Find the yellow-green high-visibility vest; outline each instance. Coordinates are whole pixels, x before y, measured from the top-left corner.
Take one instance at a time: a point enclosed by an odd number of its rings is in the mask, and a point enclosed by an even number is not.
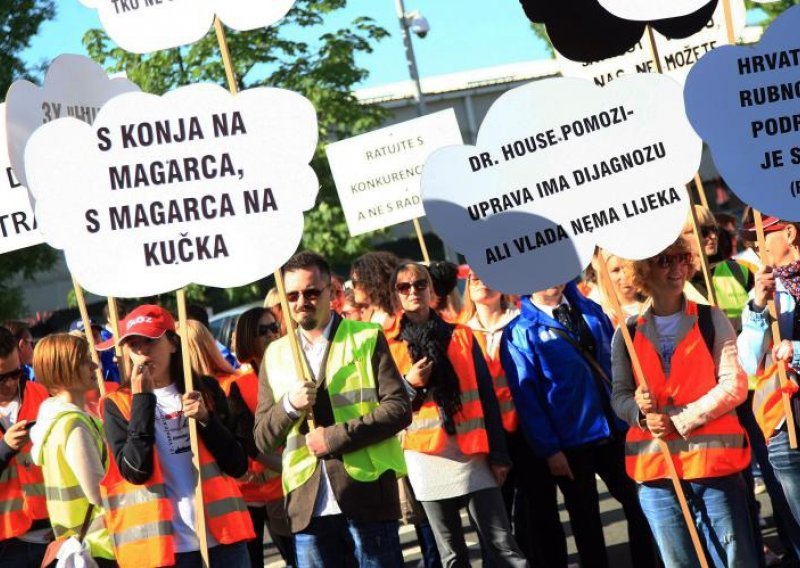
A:
[[[325,376],[335,422],[339,424],[365,416],[378,407],[378,391],[372,365],[372,358],[381,329],[378,324],[343,319],[339,325],[330,346],[325,369]],[[375,481],[388,470],[393,470],[400,476],[407,474],[402,450],[398,439],[394,436],[375,444],[343,455],[345,470],[351,478],[363,482]],[[282,483],[286,494],[303,485],[314,473],[318,460],[307,448],[304,435],[299,432],[303,420],[298,420],[288,433],[282,459],[283,466]],[[294,367],[289,338],[284,337],[270,344],[265,355],[265,364],[268,378],[276,403],[297,386],[298,374]]]
[[[81,422],[94,433],[98,451],[105,467],[107,467],[107,455],[102,435],[102,427],[98,421],[81,412],[75,411],[67,411],[55,418],[43,439],[41,464],[44,480],[48,514],[56,537],[67,536],[77,536],[80,532],[90,504],[64,454],[69,433],[75,428],[77,422]],[[113,560],[114,556],[110,536],[102,519],[105,513],[103,508],[95,506],[92,513],[92,522],[85,539],[92,556]]]
[[[733,326],[737,329],[741,329],[741,315],[744,307],[749,300],[748,291],[742,281],[746,283],[749,278],[749,271],[743,265],[737,265],[739,279],[734,273],[735,268],[730,265],[736,261],[723,261],[716,266],[713,272],[712,282],[716,292],[719,308],[723,310],[729,319],[739,323]]]

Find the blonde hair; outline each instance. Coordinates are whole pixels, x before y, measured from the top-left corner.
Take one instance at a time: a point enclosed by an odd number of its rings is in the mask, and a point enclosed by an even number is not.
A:
[[[693,205],[698,224],[698,227],[706,227],[710,226],[717,227],[717,222],[715,216],[710,210],[710,209],[702,205]],[[691,213],[689,211],[684,226],[684,231],[686,231],[693,228]]]
[[[472,278],[468,277],[463,296],[463,307],[460,313],[459,322],[460,323],[466,324],[475,317],[477,310],[475,302],[471,299],[470,285]],[[500,294],[500,307],[501,311],[505,312],[511,303],[506,294]]]
[[[607,264],[613,258],[618,259],[622,266],[622,270],[631,281],[636,289],[637,301],[642,302],[645,300],[636,281],[634,270],[634,261],[617,256],[607,252],[603,249],[597,248],[595,256],[602,254]],[[610,294],[616,294],[616,291],[607,287],[605,278],[597,278],[596,284],[599,295],[600,304],[606,314],[610,314],[614,312],[610,298]]]
[[[220,374],[233,374],[235,370],[222,355],[210,331],[200,322],[193,320],[187,320],[187,342],[189,349],[189,357],[192,369],[195,374],[215,377]]]
[[[634,286],[648,296],[653,295],[649,286],[651,280],[652,268],[652,261],[662,254],[679,253],[688,253],[694,255],[692,248],[685,238],[681,237],[661,252],[648,259],[633,261],[633,280]],[[687,280],[691,279],[693,272],[690,265]]]
[[[272,308],[280,305],[280,296],[278,291],[276,287],[272,287],[267,294],[264,302],[263,307],[268,308]]]
[[[36,380],[49,391],[69,390],[76,387],[82,386],[83,381],[80,375],[80,367],[89,358],[89,346],[84,337],[78,337],[65,333],[60,333],[47,336],[37,342],[33,355],[33,364]]]

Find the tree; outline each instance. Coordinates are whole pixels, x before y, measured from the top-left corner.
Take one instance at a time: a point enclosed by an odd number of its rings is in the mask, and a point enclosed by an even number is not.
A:
[[[800,0],[783,0],[767,3],[758,3],[748,0],[746,3],[748,9],[752,9],[759,10],[765,14],[765,19],[758,23],[766,28],[772,21],[782,13],[795,5],[800,5]]]
[[[54,0],[3,0],[0,6],[0,93],[6,93],[13,81],[23,77],[34,80],[38,75],[39,68],[30,69],[20,57],[21,52],[28,48],[31,40],[37,33],[41,24],[55,16]],[[19,275],[29,279],[40,271],[46,270],[53,266],[57,257],[56,252],[45,244],[0,255],[0,319],[19,317],[24,311],[23,291],[19,287],[12,284],[12,280]]]
[[[312,164],[322,184],[317,206],[306,214],[306,227],[303,246],[321,252],[333,263],[347,262],[365,250],[371,236],[350,237],[324,153],[324,148],[327,143],[368,131],[380,125],[386,113],[381,107],[361,105],[352,93],[353,86],[367,78],[368,71],[355,63],[357,54],[372,52],[372,44],[388,36],[388,32],[366,17],[356,18],[349,27],[333,31],[320,32],[326,16],[345,7],[347,0],[298,0],[296,5],[278,26],[246,32],[228,31],[228,40],[240,89],[262,86],[276,86],[296,91],[307,97],[318,111],[320,142]],[[160,94],[183,85],[200,82],[211,82],[226,86],[226,79],[215,34],[211,32],[201,40],[189,46],[143,55],[129,53],[115,46],[102,30],[90,30],[84,37],[84,43],[91,57],[112,72],[126,71],[129,78],[147,92]],[[299,36],[308,37],[317,36],[313,43],[294,39]]]

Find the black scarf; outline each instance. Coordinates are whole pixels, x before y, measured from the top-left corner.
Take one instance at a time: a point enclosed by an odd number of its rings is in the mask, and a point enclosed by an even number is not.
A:
[[[448,434],[455,434],[455,428],[452,417],[461,410],[460,385],[458,377],[452,364],[447,355],[447,351],[452,338],[453,326],[443,321],[435,312],[431,311],[429,320],[420,324],[414,324],[404,315],[401,320],[399,338],[406,342],[412,361],[415,363],[426,356],[433,364],[429,385],[423,389],[417,389],[419,393],[423,395],[430,391],[441,412],[444,427]]]

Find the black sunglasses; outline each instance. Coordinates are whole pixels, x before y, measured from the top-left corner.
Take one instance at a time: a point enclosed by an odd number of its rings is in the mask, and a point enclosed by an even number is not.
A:
[[[257,334],[260,338],[269,334],[275,335],[279,333],[279,326],[277,322],[272,322],[268,324],[258,324]]]
[[[24,372],[23,368],[18,368],[18,369],[5,373],[0,374],[0,384],[10,380],[19,380]]]
[[[319,299],[319,298],[327,287],[320,289],[315,288],[311,288],[299,291],[292,291],[287,293],[286,296],[288,301],[293,303],[298,301],[301,296],[310,301],[315,301]]]
[[[426,290],[428,287],[428,281],[425,279],[420,279],[413,282],[402,282],[396,283],[395,287],[396,291],[403,295],[409,295],[412,287],[413,287],[415,291],[420,292]]]
[[[712,235],[718,235],[718,228],[715,226],[702,226],[700,229],[701,236],[705,239]]]
[[[687,252],[683,253],[669,254],[661,254],[656,258],[655,263],[659,268],[666,269],[671,267],[674,265],[690,265],[692,258],[692,254]]]

